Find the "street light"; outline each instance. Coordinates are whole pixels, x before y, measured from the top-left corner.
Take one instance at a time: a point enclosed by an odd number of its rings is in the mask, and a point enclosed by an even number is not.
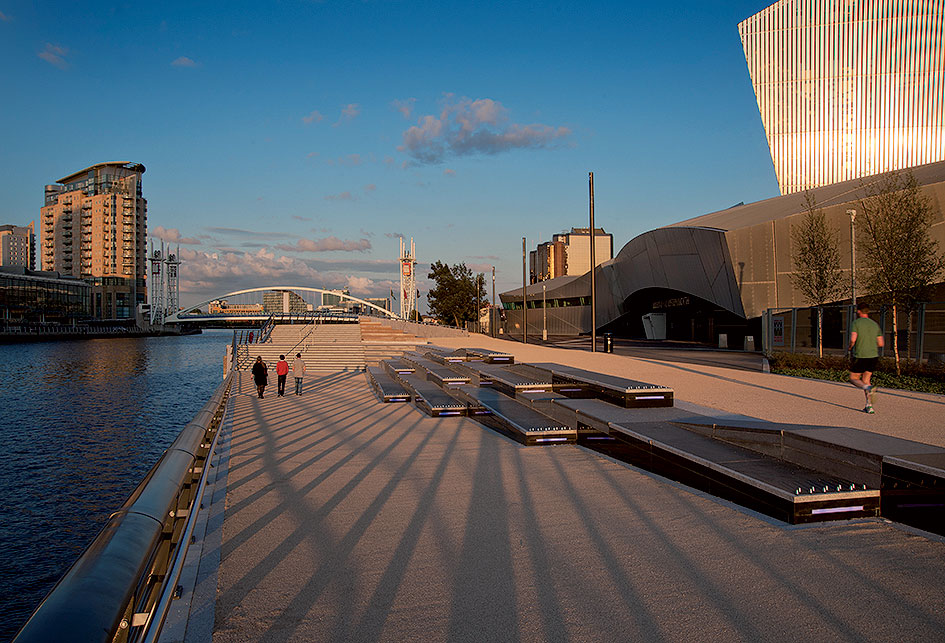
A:
[[[850,216],[851,228],[851,298],[854,312],[857,304],[856,291],[855,268],[856,259],[855,248],[855,227],[856,209],[850,209],[845,212]]]
[[[546,318],[547,314],[546,309],[546,286],[543,282],[543,331],[542,335],[543,341],[547,341],[547,335]]]
[[[495,328],[496,323],[495,306],[495,266],[492,266],[492,306],[490,310],[490,331],[492,337],[496,337],[497,334]]]

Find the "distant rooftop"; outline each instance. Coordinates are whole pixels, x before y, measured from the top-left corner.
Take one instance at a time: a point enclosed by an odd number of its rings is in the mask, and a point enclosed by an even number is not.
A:
[[[741,205],[678,222],[664,227],[703,227],[729,230],[747,227],[783,218],[806,211],[805,192],[800,192],[773,198],[745,205]],[[889,173],[882,173],[860,179],[855,179],[817,188],[810,191],[818,208],[822,208],[852,202],[863,196],[862,188],[877,182]],[[900,171],[904,172],[911,171],[920,186],[945,182],[945,160]]]
[[[144,173],[146,169],[144,165],[139,163],[111,161],[95,164],[84,169],[69,175],[58,180],[57,183],[64,184],[71,183],[80,178],[85,176],[91,171],[98,170],[107,167],[115,167],[125,169],[134,172]]]

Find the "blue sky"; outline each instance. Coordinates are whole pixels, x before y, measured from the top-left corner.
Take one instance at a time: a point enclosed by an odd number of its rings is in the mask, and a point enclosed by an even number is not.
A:
[[[94,163],[113,159],[144,163],[149,232],[182,244],[182,301],[192,303],[239,288],[285,283],[333,288],[347,285],[360,296],[385,295],[396,278],[397,234],[415,238],[421,277],[431,261],[462,262],[484,272],[496,265],[498,291],[521,285],[521,237],[531,246],[555,233],[587,222],[587,172],[595,172],[596,223],[614,234],[616,250],[643,231],[730,206],[776,196],[778,189],[737,31],[737,23],[771,2],[441,2],[344,1],[253,3],[128,3],[109,6],[0,0],[0,223],[24,224],[38,217],[44,185]]]

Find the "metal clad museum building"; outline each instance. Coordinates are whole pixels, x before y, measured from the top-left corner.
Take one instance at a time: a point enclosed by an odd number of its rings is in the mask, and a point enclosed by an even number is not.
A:
[[[597,270],[597,330],[641,338],[652,323],[665,323],[665,338],[715,344],[723,332],[735,346],[745,334],[760,335],[760,316],[768,309],[808,306],[807,302],[792,284],[791,229],[807,211],[803,190],[808,189],[840,239],[841,263],[850,277],[852,223],[846,210],[855,209],[866,187],[891,170],[910,168],[936,213],[931,236],[945,248],[945,0],[782,0],[739,24],[739,29],[782,196],[701,216],[640,234]],[[527,287],[529,334],[572,335],[590,332],[590,273],[540,282]],[[505,333],[522,336],[522,288],[502,293]]]

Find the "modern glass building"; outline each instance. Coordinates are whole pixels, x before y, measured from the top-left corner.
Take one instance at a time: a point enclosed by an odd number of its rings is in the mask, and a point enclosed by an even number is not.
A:
[[[53,272],[33,271],[23,267],[0,267],[0,320],[7,321],[14,320],[67,322],[87,318],[91,315],[91,286],[87,281]]]
[[[782,195],[894,170],[945,160],[945,0],[781,0],[737,25]]]

